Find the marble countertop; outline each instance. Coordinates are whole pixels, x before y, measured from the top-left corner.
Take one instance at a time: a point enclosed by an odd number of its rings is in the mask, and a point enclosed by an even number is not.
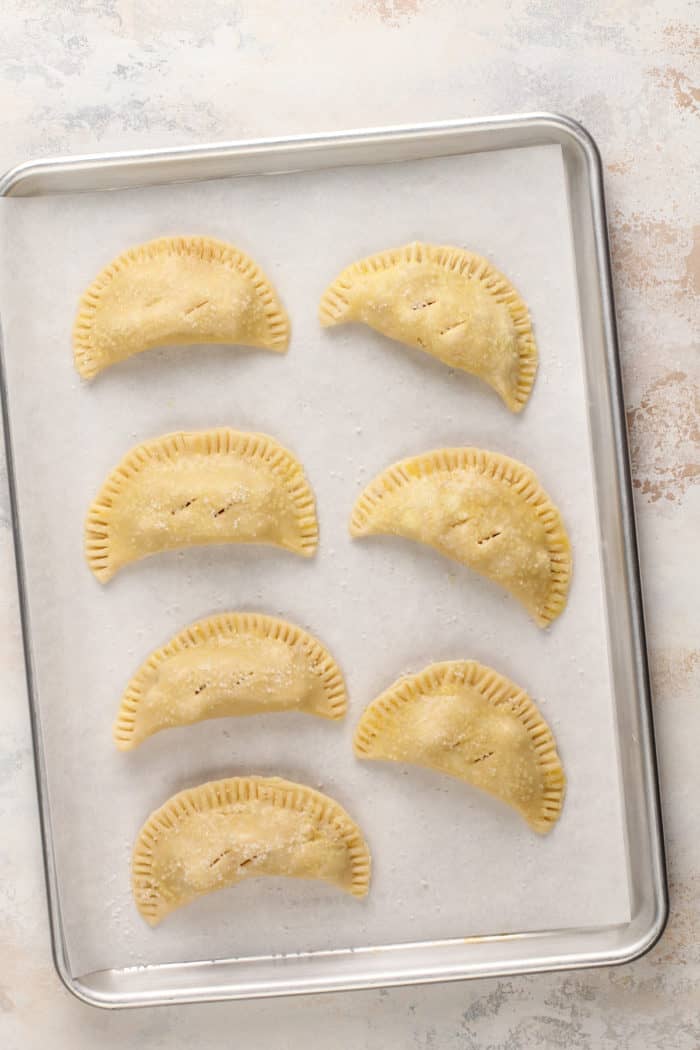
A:
[[[4,169],[33,157],[546,109],[567,113],[585,124],[597,140],[604,158],[653,682],[672,900],[670,925],[660,943],[638,963],[605,970],[293,999],[105,1013],[80,1004],[62,988],[51,964],[6,487],[0,487],[0,662],[3,685],[3,719],[0,728],[0,806],[4,844],[0,854],[0,1044],[7,1050],[113,1047],[215,1048],[233,1045],[296,1050],[311,1045],[332,1047],[474,1050],[697,1048],[700,1044],[700,849],[695,812],[700,671],[697,538],[700,519],[700,365],[696,345],[700,275],[700,198],[698,176],[700,14],[692,0],[490,0],[347,0],[293,5],[283,0],[210,0],[206,5],[177,0],[5,0],[0,48],[0,166]]]

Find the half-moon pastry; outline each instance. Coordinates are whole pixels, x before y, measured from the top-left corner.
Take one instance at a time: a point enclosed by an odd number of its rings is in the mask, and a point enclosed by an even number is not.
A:
[[[204,894],[234,885],[244,879],[262,876],[284,876],[328,881],[358,898],[368,893],[370,873],[370,855],[360,829],[336,801],[306,786],[281,779],[251,776],[215,781],[176,794],[150,816],[139,833],[133,852],[132,871],[133,893],[138,910],[149,925],[156,926],[168,913]]]
[[[211,237],[163,237],[127,250],[102,270],[81,297],[73,332],[74,360],[80,376],[89,380],[104,369],[132,355],[158,346],[210,343],[239,344],[284,352],[289,340],[289,320],[268,278],[251,258],[236,247]]]
[[[568,537],[559,512],[528,467],[501,454],[474,448],[444,448],[395,463],[375,478],[358,497],[351,515],[350,532],[354,538],[383,533],[402,536],[432,546],[444,555],[466,565],[504,587],[526,607],[539,626],[545,627],[560,614],[566,603],[571,571],[571,552]]]
[[[319,313],[323,327],[359,320],[397,342],[422,350],[450,366],[477,376],[494,388],[511,411],[520,412],[530,395],[537,366],[537,351],[526,305],[510,282],[483,258],[460,248],[417,243],[382,252],[352,264],[339,275],[322,296]]]
[[[459,778],[511,805],[539,834],[550,831],[560,816],[566,780],[551,732],[534,703],[522,689],[494,670],[470,660],[432,664],[419,674],[400,678],[365,709],[355,733],[354,748],[358,757],[413,763]]]
[[[203,544],[250,543],[273,545],[309,557],[316,551],[318,532],[313,494],[296,457],[267,435],[218,428],[209,431],[170,433],[134,447],[106,479],[88,512],[85,530],[85,551],[89,566],[100,581],[105,583],[123,565],[157,552]]]
[[[341,670],[325,648],[305,630],[279,619],[257,613],[233,612],[212,616],[193,623],[148,657],[130,681],[124,693],[114,728],[114,740],[119,750],[131,750],[153,734],[165,729],[210,719],[281,711],[296,710],[331,719],[342,719],[346,710],[346,694]]]

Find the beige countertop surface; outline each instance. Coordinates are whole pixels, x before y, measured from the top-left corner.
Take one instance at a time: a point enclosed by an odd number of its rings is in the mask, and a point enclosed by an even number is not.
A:
[[[666,934],[646,957],[623,968],[281,1000],[104,1013],[84,1005],[63,990],[51,963],[6,486],[0,488],[0,656],[3,714],[0,730],[0,810],[4,827],[0,855],[0,1045],[6,1050],[142,1047],[373,1048],[464,1050],[695,1048],[700,1046],[700,837],[697,833],[699,702],[700,363],[697,346],[700,288],[700,197],[697,160],[700,125],[700,7],[689,0],[474,0],[351,0],[301,4],[288,0],[208,0],[5,0],[0,41],[0,162],[3,168],[42,156],[543,110],[563,112],[581,121],[597,140],[604,160],[648,632],[670,877],[671,915]]]

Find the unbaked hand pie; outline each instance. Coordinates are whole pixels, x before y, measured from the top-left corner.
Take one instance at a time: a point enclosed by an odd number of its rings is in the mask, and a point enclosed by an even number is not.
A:
[[[434,547],[444,555],[466,565],[503,586],[525,606],[541,628],[549,625],[562,611],[566,603],[571,571],[571,553],[568,537],[559,512],[528,467],[503,455],[474,448],[444,448],[395,463],[373,480],[360,495],[351,514],[350,532],[354,538],[383,533],[403,536]]]
[[[145,920],[154,927],[171,911],[211,891],[232,886],[244,879],[262,876],[280,876],[326,880],[360,899],[367,894],[370,876],[370,855],[360,829],[336,801],[310,788],[281,779],[252,776],[215,781],[175,794],[144,823],[135,845],[132,866],[132,887],[137,908]]]
[[[316,551],[318,532],[313,495],[299,462],[290,452],[266,435],[220,428],[197,432],[177,432],[145,442],[132,449],[106,479],[88,513],[85,530],[85,548],[88,564],[101,583],[110,579],[121,566],[157,552],[203,544],[250,543],[274,545],[308,557]]]
[[[82,377],[89,379],[116,362],[157,346],[210,343],[240,344],[283,352],[288,347],[289,320],[268,278],[251,258],[234,246],[210,237],[164,237],[132,248],[113,260],[97,277],[82,296],[74,326],[73,337],[75,366]]]
[[[413,763],[459,778],[509,804],[539,833],[548,833],[559,818],[566,782],[552,733],[533,702],[522,689],[491,669],[471,660],[432,664],[418,675],[402,677],[366,708],[355,732],[354,747],[358,757]]]
[[[450,366],[480,377],[497,392],[511,411],[520,412],[530,395],[537,366],[537,352],[527,308],[509,281],[482,257],[456,247],[414,243],[365,258],[346,268],[323,294],[319,314],[322,326],[358,321],[403,344],[425,351]]]
[[[292,710],[301,711],[331,719],[341,719],[346,711],[346,694],[341,670],[325,648],[313,637],[297,626],[269,616],[246,612],[221,614],[193,623],[148,657],[129,683],[123,697],[114,730],[115,743],[120,750],[132,750],[148,737],[161,730],[215,718]]]

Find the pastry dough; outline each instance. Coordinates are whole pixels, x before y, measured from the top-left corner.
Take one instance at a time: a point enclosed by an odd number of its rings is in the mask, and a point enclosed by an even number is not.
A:
[[[81,297],[73,334],[75,366],[82,377],[89,379],[107,367],[144,350],[166,345],[211,343],[242,344],[283,352],[288,346],[289,320],[269,280],[251,258],[231,244],[206,237],[164,237],[132,248],[113,260],[98,276]]]
[[[401,678],[366,708],[355,733],[354,748],[358,757],[415,763],[462,779],[513,806],[536,832],[548,833],[559,818],[566,782],[552,733],[533,702],[523,690],[498,673],[472,660],[432,664],[418,675]]]
[[[122,565],[157,552],[200,544],[257,543],[278,546],[308,557],[315,553],[318,532],[313,495],[298,461],[273,439],[265,435],[220,428],[206,431],[172,433],[134,447],[108,476],[88,513],[85,534],[85,547],[88,564],[99,580],[105,583]]]
[[[256,876],[285,876],[329,881],[357,897],[364,897],[369,889],[370,855],[360,829],[336,801],[310,788],[281,779],[252,776],[215,781],[176,794],[150,816],[140,832],[134,848],[132,870],[134,896],[139,912],[150,925],[156,926],[168,913],[200,896]]]
[[[537,351],[526,305],[507,279],[479,255],[454,247],[416,243],[380,253],[357,262],[345,269],[325,292],[320,305],[320,320],[324,327],[359,320],[392,339],[427,352],[449,366],[474,374],[494,388],[511,411],[520,412],[531,393],[537,365]]]
[[[378,534],[396,534],[433,546],[441,553],[463,563],[502,585],[524,604],[540,627],[548,626],[565,607],[571,571],[571,553],[568,537],[559,513],[528,467],[503,455],[474,448],[448,448],[426,453],[394,464],[374,479],[360,495],[352,512],[350,533],[356,537]]]
[[[182,726],[208,719],[289,710],[299,710],[331,719],[341,719],[346,711],[346,693],[340,669],[325,648],[314,638],[300,628],[282,620],[254,613],[225,613],[195,622],[149,656],[130,682],[124,694],[114,730],[115,743],[121,751],[134,748],[150,735],[168,727]]]

